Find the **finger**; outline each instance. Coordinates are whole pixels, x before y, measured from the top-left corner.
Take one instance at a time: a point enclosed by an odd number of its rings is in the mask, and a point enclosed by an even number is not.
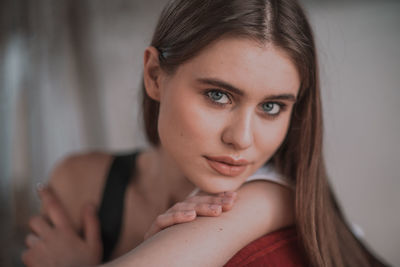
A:
[[[32,248],[36,244],[41,240],[38,236],[32,233],[31,233],[27,235],[25,239],[25,243],[28,248]]]
[[[227,191],[220,193],[216,196],[223,197],[231,197],[236,198],[237,194],[235,191]]]
[[[157,217],[155,221],[147,232],[144,237],[145,241],[147,239],[158,232],[168,227],[179,223],[183,223],[193,221],[196,217],[196,212],[193,210],[188,210],[184,211],[179,211],[167,213],[162,214]]]
[[[187,202],[180,202],[175,204],[172,208],[167,211],[167,213],[175,213],[183,211],[195,210],[197,215],[206,216],[219,216],[222,211],[222,204],[208,204],[207,202],[203,203],[199,203],[191,202],[193,203]],[[200,198],[199,201],[201,200]]]
[[[222,209],[224,212],[227,211],[231,210],[237,197],[237,193],[233,191],[228,191],[221,193],[218,195],[224,197],[224,199],[222,202]]]
[[[21,255],[21,259],[24,265],[28,267],[32,267],[35,266],[34,255],[31,250],[30,248],[29,250],[27,250],[23,251]]]
[[[208,195],[196,195],[186,200],[185,202],[192,203],[199,203],[216,204],[221,204],[224,198],[224,197]]]
[[[158,216],[156,220],[156,224],[160,230],[173,225],[175,224],[187,222],[194,220],[196,218],[196,214],[195,210],[187,210],[185,211],[178,211],[170,213],[165,213]]]
[[[45,219],[40,216],[33,216],[29,221],[29,226],[32,231],[39,237],[45,239],[51,233],[52,229],[52,228]]]
[[[99,220],[97,216],[95,206],[90,204],[85,207],[84,216],[84,221],[83,225],[84,229],[84,237],[89,246],[99,254],[101,254],[102,244],[100,233],[100,225]]]
[[[21,257],[22,262],[23,262],[26,267],[37,267],[50,266],[54,266],[54,263],[53,265],[49,265],[49,264],[44,261],[46,261],[46,257],[45,248],[42,243],[38,243],[38,245],[33,248],[30,248],[22,252]]]
[[[203,203],[213,204],[220,205],[222,206],[222,210],[223,212],[231,210],[233,206],[237,196],[237,192],[228,191],[226,192],[220,193],[216,196],[208,195],[203,195],[195,196],[187,200],[188,202]],[[207,216],[209,215],[204,215]]]
[[[144,237],[145,241],[147,239],[158,232],[166,228],[175,224],[187,222],[192,221],[196,218],[196,214],[194,210],[191,210],[187,211],[179,211],[171,213],[165,213],[158,216],[156,220],[152,225]]]
[[[174,212],[184,211],[193,210],[197,203],[193,202],[183,201],[185,202],[179,202],[175,204],[169,209],[168,209],[167,213],[176,213]]]
[[[196,212],[197,216],[208,216],[212,217],[219,216],[222,212],[222,206],[218,204],[212,204],[202,203],[198,203],[200,204],[196,204],[194,208]]]
[[[219,216],[221,213],[223,204],[209,204],[206,202],[202,203],[188,202],[180,202],[175,204],[172,208],[167,211],[167,213],[175,213],[183,211],[194,210],[195,210],[197,215],[206,216]],[[198,201],[207,201],[207,199],[205,198],[198,198],[197,202]],[[221,198],[221,201],[215,201],[218,202],[223,202]]]
[[[63,207],[53,192],[49,187],[44,187],[39,190],[38,191],[40,197],[42,201],[42,205],[46,214],[48,215],[49,219],[54,226],[57,227],[66,228],[70,228],[72,227],[70,222]]]
[[[186,202],[192,203],[196,203],[196,204],[200,203],[215,204],[220,205],[223,207],[223,211],[228,210],[232,207],[236,197],[236,195],[229,196],[231,195],[223,196],[215,196],[205,195],[203,196],[195,196],[186,200]]]
[[[227,198],[229,199],[224,199],[221,205],[222,206],[222,210],[223,212],[231,210],[234,204],[235,200],[234,198]]]

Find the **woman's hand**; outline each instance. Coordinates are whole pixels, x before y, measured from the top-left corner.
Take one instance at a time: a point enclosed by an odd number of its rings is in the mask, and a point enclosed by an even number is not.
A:
[[[102,245],[100,235],[100,228],[95,209],[92,205],[85,206],[83,217],[83,233],[81,237],[74,229],[61,204],[49,188],[43,188],[39,190],[39,195],[42,201],[42,206],[46,216],[43,215],[32,217],[29,223],[30,228],[33,232],[28,235],[25,241],[28,248],[22,255],[22,260],[25,265],[29,267],[55,267],[90,266],[100,264],[102,255]]]
[[[189,197],[182,202],[178,202],[164,213],[158,216],[145,235],[144,239],[147,239],[158,232],[170,226],[195,220],[197,216],[217,217],[223,212],[228,211],[232,208],[237,195],[236,192],[225,192],[217,195],[213,195],[202,193]]]

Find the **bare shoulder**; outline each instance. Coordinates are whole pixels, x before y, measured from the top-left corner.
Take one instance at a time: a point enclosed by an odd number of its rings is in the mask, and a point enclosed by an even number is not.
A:
[[[81,215],[82,207],[88,203],[98,206],[100,201],[102,191],[106,176],[112,157],[110,154],[99,152],[91,152],[89,153],[75,154],[68,156],[60,161],[53,170],[50,176],[49,185],[58,198],[70,217],[74,225],[78,230],[81,226]]]
[[[294,223],[294,192],[289,188],[273,182],[263,181],[254,181],[243,184],[238,191],[238,198],[231,212],[228,212],[224,215],[233,220],[239,223],[245,223],[245,220],[249,218],[254,218],[259,227],[260,232],[265,234]]]

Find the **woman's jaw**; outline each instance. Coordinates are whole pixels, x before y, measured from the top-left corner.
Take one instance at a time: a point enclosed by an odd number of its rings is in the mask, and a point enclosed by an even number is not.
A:
[[[255,161],[240,157],[236,157],[226,154],[219,154],[219,156],[211,152],[188,157],[187,161],[175,160],[174,155],[169,154],[162,146],[157,148],[158,160],[158,168],[163,180],[167,182],[164,188],[169,190],[172,194],[177,195],[176,188],[182,192],[182,184],[187,189],[183,195],[187,195],[196,187],[205,192],[214,194],[229,191],[235,191],[244,183],[247,178],[261,167],[265,161]]]

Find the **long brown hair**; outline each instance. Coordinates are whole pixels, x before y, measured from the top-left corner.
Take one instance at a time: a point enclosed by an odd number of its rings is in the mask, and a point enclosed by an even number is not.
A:
[[[307,258],[310,266],[384,266],[352,233],[339,207],[328,181],[322,154],[322,144],[323,134],[321,101],[316,51],[312,30],[300,5],[294,0],[177,0],[171,2],[164,8],[150,44],[158,49],[160,64],[164,71],[172,74],[180,64],[192,58],[211,43],[228,35],[248,38],[265,44],[270,43],[284,50],[290,57],[296,66],[302,81],[298,98],[293,111],[290,127],[284,142],[272,159],[277,169],[296,183],[296,223],[299,239],[299,245]],[[145,128],[149,142],[157,147],[160,143],[157,128],[159,103],[148,97],[143,87],[143,109]]]

